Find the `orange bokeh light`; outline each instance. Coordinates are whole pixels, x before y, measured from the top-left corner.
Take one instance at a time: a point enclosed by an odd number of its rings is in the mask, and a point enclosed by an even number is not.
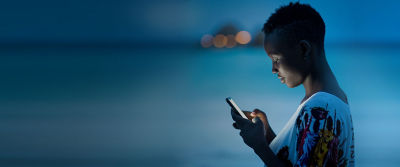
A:
[[[219,34],[218,35],[217,34],[213,40],[213,43],[215,47],[220,48],[224,47],[224,45],[225,47],[228,41],[228,39],[225,35]]]
[[[249,32],[245,31],[241,31],[237,33],[235,37],[236,42],[240,43],[241,44],[248,44],[251,40],[251,36]]]
[[[229,48],[234,48],[232,47],[236,46],[235,36],[230,34],[231,35],[227,35],[227,42],[226,47]]]

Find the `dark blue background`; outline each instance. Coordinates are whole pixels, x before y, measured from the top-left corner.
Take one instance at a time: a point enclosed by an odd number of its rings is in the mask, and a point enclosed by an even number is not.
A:
[[[187,166],[262,166],[262,162],[242,141],[237,131],[233,129],[228,106],[223,99],[228,96],[232,96],[241,108],[247,110],[258,108],[266,112],[275,131],[279,132],[296,109],[305,93],[302,86],[289,90],[271,72],[271,62],[261,47],[243,46],[230,49],[201,48],[200,39],[205,34],[213,34],[224,24],[231,23],[255,36],[274,9],[289,2],[261,0],[248,1],[228,0],[152,0],[148,1],[98,0],[39,1],[17,0],[0,2],[0,134],[0,166]],[[399,130],[400,123],[398,86],[400,69],[400,41],[398,1],[326,1],[314,0],[301,2],[309,3],[319,11],[326,23],[326,52],[327,58],[341,86],[348,96],[354,124],[357,166],[398,166],[400,157]]]

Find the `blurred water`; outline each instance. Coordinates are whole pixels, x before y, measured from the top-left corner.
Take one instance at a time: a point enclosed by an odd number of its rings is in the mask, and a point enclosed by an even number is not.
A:
[[[233,97],[240,107],[247,110],[258,108],[266,112],[274,129],[278,132],[296,109],[304,94],[303,87],[290,89],[280,83],[276,76],[272,75],[270,61],[261,48],[240,48],[224,50],[187,48],[149,48],[137,49],[115,48],[10,48],[0,50],[0,131],[3,135],[0,139],[0,166],[191,166],[195,167],[208,166],[261,166],[262,162],[256,156],[242,141],[237,131],[233,129],[228,106],[223,99],[228,96]],[[400,66],[399,49],[380,47],[327,47],[326,52],[328,60],[341,86],[348,95],[355,129],[356,159],[357,166],[397,166],[400,162],[400,143],[396,142],[400,135],[398,128],[400,124],[400,97],[398,89]]]

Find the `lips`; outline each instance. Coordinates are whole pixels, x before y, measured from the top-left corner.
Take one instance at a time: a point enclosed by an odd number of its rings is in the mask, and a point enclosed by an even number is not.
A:
[[[278,79],[280,79],[281,83],[284,83],[284,77],[278,75]]]

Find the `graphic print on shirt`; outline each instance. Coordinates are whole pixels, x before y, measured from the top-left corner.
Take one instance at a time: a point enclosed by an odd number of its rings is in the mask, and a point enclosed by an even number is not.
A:
[[[297,162],[295,162],[295,166],[346,166],[348,162],[343,155],[343,151],[339,146],[339,137],[341,133],[342,122],[336,118],[336,110],[332,111],[327,111],[328,105],[326,105],[326,108],[318,107],[311,107],[313,108],[304,107],[301,111],[296,121],[297,137],[297,144],[296,148],[297,154]]]

